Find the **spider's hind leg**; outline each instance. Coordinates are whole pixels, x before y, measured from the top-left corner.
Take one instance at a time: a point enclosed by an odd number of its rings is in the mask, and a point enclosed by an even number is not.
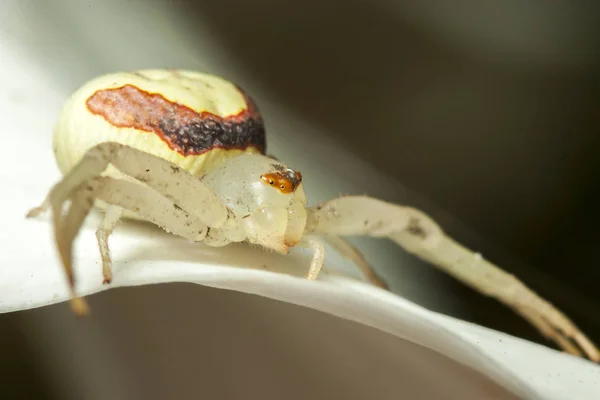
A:
[[[96,199],[132,212],[136,217],[151,222],[176,235],[195,241],[204,240],[208,226],[218,227],[224,224],[229,217],[227,208],[210,188],[203,183],[199,177],[190,174],[176,165],[157,156],[114,142],[105,142],[97,145],[88,150],[74,167],[70,169],[58,183],[54,185],[41,205],[30,210],[26,217],[34,217],[51,208],[54,235],[64,270],[67,276],[75,310],[79,314],[85,314],[87,308],[82,300],[76,298],[74,288],[75,281],[72,265],[72,243]],[[103,261],[104,280],[110,281],[110,255],[107,241],[111,231],[120,218],[110,214],[99,228],[96,236]],[[101,176],[109,164],[125,175],[143,184]]]
[[[172,201],[151,188],[140,184],[114,178],[98,176],[67,191],[62,185],[64,181],[59,182],[51,191],[48,197],[52,213],[54,236],[72,297],[71,304],[77,315],[87,315],[88,307],[85,301],[76,295],[72,255],[73,242],[97,199],[109,204],[107,214],[98,229],[97,234],[99,248],[103,259],[103,270],[104,278],[112,278],[110,271],[110,259],[107,239],[114,227],[121,217],[119,209],[132,212],[138,218],[151,222],[167,231],[190,240],[199,241],[206,236],[207,227],[197,216],[187,212]],[[65,205],[69,208],[64,212]]]

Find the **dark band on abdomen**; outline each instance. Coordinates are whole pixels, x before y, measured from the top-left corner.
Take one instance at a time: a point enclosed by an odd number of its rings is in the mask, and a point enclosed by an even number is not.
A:
[[[238,88],[246,101],[247,108],[237,114],[222,117],[206,111],[198,112],[186,106],[168,100],[159,94],[150,93],[129,84],[116,88],[99,90],[89,97],[85,104],[91,113],[101,116],[112,125],[119,127],[132,128],[157,134],[173,150],[185,156],[202,154],[216,148],[243,150],[253,146],[264,155],[266,149],[266,143],[264,123],[253,100]]]

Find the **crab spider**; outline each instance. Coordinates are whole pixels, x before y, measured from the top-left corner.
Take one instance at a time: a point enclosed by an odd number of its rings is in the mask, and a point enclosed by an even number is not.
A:
[[[362,256],[344,237],[362,235],[390,239],[414,255],[428,262],[485,295],[493,297],[510,307],[565,351],[600,362],[600,353],[593,344],[568,318],[510,274],[448,237],[432,219],[419,210],[364,196],[342,196],[316,206],[308,206],[300,173],[266,154],[264,123],[253,100],[236,86],[218,77],[185,70],[143,70],[105,75],[89,81],[70,97],[59,116],[54,133],[54,152],[63,177],[50,191],[43,203],[28,213],[31,218],[50,208],[56,244],[72,295],[71,305],[76,313],[87,314],[87,303],[76,294],[72,262],[72,244],[87,215],[96,206],[105,210],[104,216],[96,232],[105,283],[110,283],[112,276],[108,238],[121,219],[132,218],[148,221],[175,235],[211,246],[222,246],[236,242],[249,242],[284,254],[296,245],[313,250],[306,278],[317,279],[325,258],[324,241],[360,267],[370,282],[381,287],[386,286]]]

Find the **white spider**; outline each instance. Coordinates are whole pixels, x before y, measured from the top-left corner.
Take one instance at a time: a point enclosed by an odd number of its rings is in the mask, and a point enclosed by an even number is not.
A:
[[[79,315],[87,313],[87,304],[76,295],[72,264],[72,244],[86,216],[95,205],[106,211],[96,234],[103,264],[104,282],[109,283],[112,278],[108,239],[116,224],[125,217],[149,221],[176,235],[211,246],[223,246],[233,242],[249,242],[282,253],[294,246],[308,247],[314,251],[306,279],[317,279],[325,254],[322,240],[327,240],[342,254],[358,264],[373,284],[385,286],[358,252],[340,236],[363,235],[389,238],[413,254],[429,262],[482,293],[500,300],[525,318],[543,334],[568,352],[600,361],[600,352],[569,319],[514,277],[446,236],[435,222],[418,210],[363,196],[340,197],[313,207],[308,207],[300,173],[266,154],[264,124],[253,101],[241,89],[219,77],[183,70],[143,70],[105,75],[89,81],[72,95],[61,112],[54,133],[54,150],[58,164],[65,177],[50,190],[43,204],[29,211],[29,218],[51,208],[56,242],[72,294],[72,307]]]

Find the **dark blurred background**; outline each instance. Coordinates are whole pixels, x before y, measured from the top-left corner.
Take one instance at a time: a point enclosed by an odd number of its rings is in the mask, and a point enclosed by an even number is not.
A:
[[[600,273],[600,216],[595,207],[600,203],[600,135],[599,131],[600,13],[598,2],[575,2],[457,1],[444,5],[412,1],[339,1],[207,0],[162,2],[160,10],[168,8],[183,32],[193,32],[197,24],[209,29],[234,57],[235,64],[271,93],[275,101],[292,110],[304,120],[325,128],[337,144],[397,179],[408,191],[400,200],[421,207],[438,219],[451,236],[479,251],[515,275],[570,316],[595,342],[600,343],[599,293]],[[550,346],[530,326],[496,301],[484,298],[427,265],[417,262],[406,267],[418,275],[421,268],[443,286],[444,295],[461,302],[461,312],[445,307],[443,302],[419,302],[429,308]],[[21,321],[43,309],[0,317],[2,341],[18,355],[2,374],[35,373]],[[145,27],[144,12],[155,13],[151,2],[135,8],[131,23]],[[214,298],[211,290],[193,289],[199,299]],[[157,44],[156,55],[163,63],[169,52]],[[156,289],[137,288],[130,297],[143,296]],[[24,384],[35,398],[50,398],[34,393],[38,386]],[[122,294],[103,294],[98,307],[111,298]],[[125,12],[113,0],[114,14]],[[108,19],[106,30],[120,29]],[[90,14],[99,5],[90,3]],[[61,12],[69,10],[62,1]],[[193,35],[186,38],[193,45]]]
[[[393,176],[415,194],[414,203],[431,202],[463,223],[444,224],[450,234],[493,259],[572,315],[584,330],[600,341],[599,295],[600,273],[600,214],[595,210],[600,201],[600,85],[600,3],[539,3],[458,1],[446,6],[406,1],[330,1],[310,0],[301,2],[220,0],[173,3],[189,14],[188,24],[193,24],[193,15],[199,13],[253,77],[276,93],[278,99],[307,119],[327,128],[338,143]],[[494,301],[485,301],[458,283],[450,290],[470,305],[467,318],[482,324],[538,340],[537,335]],[[445,214],[429,211],[443,222]]]

